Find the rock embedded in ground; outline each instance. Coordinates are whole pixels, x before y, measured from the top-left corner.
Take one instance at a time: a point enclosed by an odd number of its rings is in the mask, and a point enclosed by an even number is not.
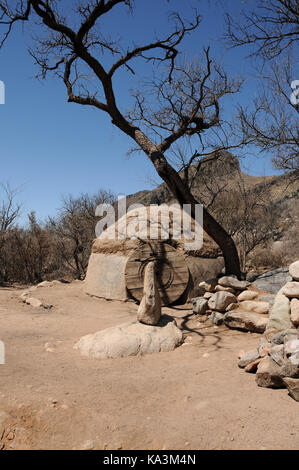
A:
[[[111,358],[131,356],[136,356],[158,352],[164,352],[173,350],[182,343],[182,334],[181,330],[177,328],[175,320],[166,315],[162,315],[157,326],[145,325],[137,321],[125,323],[121,325],[113,327],[91,334],[82,337],[76,344],[74,348],[79,350],[82,355],[95,358]]]
[[[234,277],[230,276],[224,276],[219,279],[218,284],[224,287],[230,287],[237,290],[244,290],[251,284],[247,281],[240,281]]]
[[[256,375],[256,382],[258,386],[268,388],[283,388],[284,384],[281,375],[281,368],[271,357],[267,356],[262,359],[258,365]]]
[[[208,309],[208,300],[202,297],[197,297],[192,299],[193,311],[193,313],[201,315],[204,315]]]
[[[276,295],[274,304],[270,310],[270,316],[268,325],[267,329],[275,329],[278,331],[282,331],[288,329],[292,327],[290,316],[290,302],[288,298],[283,294],[284,286]]]
[[[42,302],[40,300],[32,297],[27,297],[26,300],[26,304],[27,304],[35,308],[43,307],[41,306],[43,305]]]
[[[293,281],[292,282],[288,282],[284,287],[282,292],[286,297],[291,298],[299,298],[299,282]]]
[[[144,276],[144,285],[143,296],[140,305],[139,305],[137,317],[138,321],[147,325],[157,325],[159,321],[161,314],[161,303],[157,280],[155,271],[156,267],[156,263],[154,261],[150,261],[146,266]]]
[[[259,358],[259,355],[257,350],[251,350],[242,355],[238,362],[238,366],[241,368],[244,368],[249,364],[255,361]]]
[[[233,329],[237,329],[259,333],[264,333],[268,322],[268,318],[264,316],[255,313],[235,310],[229,312],[224,315],[224,322],[226,326]]]
[[[299,401],[299,378],[293,378],[285,377],[283,380],[284,383],[287,389],[289,394],[294,400]]]
[[[236,298],[235,295],[229,292],[220,291],[215,294],[214,300],[215,298],[215,304],[214,309],[221,312],[225,311],[226,307],[231,304],[236,302]]]
[[[258,293],[254,291],[246,290],[239,294],[237,298],[238,302],[245,301],[249,301],[255,299],[257,296],[258,298]]]
[[[299,299],[293,298],[291,301],[290,305],[291,313],[291,321],[297,328],[299,325]]]
[[[241,302],[240,303],[239,305],[241,309],[243,309],[247,311],[251,311],[260,314],[268,314],[270,305],[267,302],[263,302],[250,300],[246,300]]]
[[[294,262],[289,266],[289,273],[293,280],[298,281],[299,281],[299,260],[298,260]]]

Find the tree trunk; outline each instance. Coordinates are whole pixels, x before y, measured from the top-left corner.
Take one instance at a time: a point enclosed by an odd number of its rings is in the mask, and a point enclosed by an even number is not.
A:
[[[234,274],[239,278],[241,278],[240,262],[237,250],[234,242],[231,236],[226,231],[213,217],[204,207],[203,209],[203,229],[218,245],[222,251],[225,263],[226,274]],[[167,161],[161,152],[155,152],[149,156],[159,175],[165,182],[167,186],[173,195],[178,201],[180,205],[187,204],[191,204],[191,213],[192,217],[195,217],[195,208],[196,204],[199,204],[192,194],[189,188],[186,188],[178,173],[172,167]]]

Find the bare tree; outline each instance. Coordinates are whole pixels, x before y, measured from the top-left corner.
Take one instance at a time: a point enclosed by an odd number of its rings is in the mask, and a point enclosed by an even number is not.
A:
[[[254,50],[253,55],[257,54],[267,59],[273,59],[281,54],[299,41],[299,5],[298,0],[259,0],[258,4],[249,2],[243,9],[241,14],[236,18],[229,14],[226,15],[228,28],[227,35],[231,42],[234,46],[245,45],[254,45]]]
[[[107,203],[111,204],[117,199],[110,191],[100,190],[96,195],[90,196],[87,194],[83,194],[77,198],[70,196],[63,199],[63,203],[58,217],[49,219],[49,228],[55,238],[55,248],[57,252],[57,258],[62,261],[63,265],[78,279],[83,279],[85,276],[92,242],[95,237],[95,228],[97,220],[95,213],[97,205]]]
[[[239,84],[228,80],[227,75],[212,63],[208,49],[204,52],[205,60],[199,68],[194,65],[185,70],[184,64],[178,64],[178,49],[186,35],[197,29],[200,23],[200,17],[196,12],[193,21],[186,23],[178,13],[172,14],[173,26],[172,32],[145,44],[124,46],[117,39],[117,33],[111,38],[104,35],[101,23],[105,16],[110,14],[120,6],[127,8],[134,14],[134,4],[132,0],[102,0],[78,1],[72,16],[66,19],[62,7],[69,8],[68,2],[49,0],[13,1],[0,1],[0,7],[2,14],[1,22],[4,28],[2,44],[6,41],[15,23],[31,21],[32,26],[38,22],[39,29],[30,52],[36,63],[40,68],[40,76],[45,78],[50,71],[62,78],[66,87],[69,102],[92,106],[106,113],[114,125],[131,138],[150,160],[158,173],[180,204],[191,204],[193,216],[197,201],[178,173],[169,162],[166,155],[172,145],[180,139],[198,137],[221,130],[220,102],[222,98],[238,90]],[[134,116],[122,112],[116,98],[114,80],[117,72],[124,69],[133,74],[137,59],[155,67],[164,68],[163,78],[156,81],[154,90],[161,106],[148,113],[144,105],[142,94],[135,93],[136,104]],[[240,265],[237,250],[232,238],[204,207],[203,228],[216,242],[222,250],[225,260],[226,272],[240,275]],[[92,82],[97,84],[94,89]],[[74,26],[70,25],[71,19]]]
[[[0,187],[3,193],[3,198],[0,203],[0,281],[7,281],[7,266],[5,260],[5,256],[6,246],[10,229],[12,229],[21,212],[21,204],[16,201],[18,190],[12,189],[8,183],[4,184],[1,184]]]
[[[258,63],[260,82],[258,86],[260,92],[249,109],[240,108],[240,122],[243,131],[254,140],[263,152],[267,151],[274,154],[272,160],[275,167],[279,169],[290,171],[296,170],[297,176],[299,167],[299,119],[298,80],[296,66],[297,62],[299,35],[299,4],[297,0],[261,0],[258,5],[253,7],[249,1],[242,14],[235,18],[227,14],[227,35],[232,46],[238,46],[251,45],[252,49],[251,57],[262,58],[262,63]]]

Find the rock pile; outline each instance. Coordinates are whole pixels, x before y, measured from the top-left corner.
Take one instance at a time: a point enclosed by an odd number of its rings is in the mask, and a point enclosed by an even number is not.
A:
[[[238,365],[247,372],[256,372],[256,381],[259,386],[270,388],[287,388],[291,397],[299,402],[299,259],[289,267],[289,271],[292,281],[286,283],[277,294],[275,298],[274,304],[270,311],[270,318],[264,335],[259,342],[257,349],[239,354]]]
[[[252,332],[263,333],[267,326],[269,320],[268,315],[272,301],[270,296],[259,298],[259,293],[255,290],[251,290],[249,281],[239,281],[235,276],[224,276],[219,279],[211,279],[198,284],[201,291],[201,296],[192,299],[194,313],[210,319],[214,324],[219,325],[224,323],[228,327]]]

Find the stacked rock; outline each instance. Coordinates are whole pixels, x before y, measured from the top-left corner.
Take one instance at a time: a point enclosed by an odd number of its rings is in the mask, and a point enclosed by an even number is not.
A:
[[[275,298],[274,304],[270,312],[270,317],[264,337],[259,341],[258,349],[239,354],[239,359],[238,363],[239,367],[244,368],[246,372],[256,372],[256,381],[259,386],[270,388],[287,388],[291,397],[299,402],[299,281],[299,259],[288,268],[293,281],[286,283],[278,293]]]
[[[235,276],[224,276],[218,279],[211,279],[198,284],[201,291],[201,297],[192,299],[194,314],[203,315],[211,320],[213,324],[220,325],[223,323],[229,327],[254,332],[263,333],[267,327],[269,310],[272,297],[267,296],[266,300],[262,297],[260,300],[258,291],[248,289],[251,284],[247,281],[239,281]]]
[[[280,290],[275,297],[275,301],[270,313],[270,319],[268,324],[266,333],[270,338],[273,333],[295,327],[295,328],[299,328],[299,259],[290,265],[289,272],[293,280],[291,282],[287,282]]]

